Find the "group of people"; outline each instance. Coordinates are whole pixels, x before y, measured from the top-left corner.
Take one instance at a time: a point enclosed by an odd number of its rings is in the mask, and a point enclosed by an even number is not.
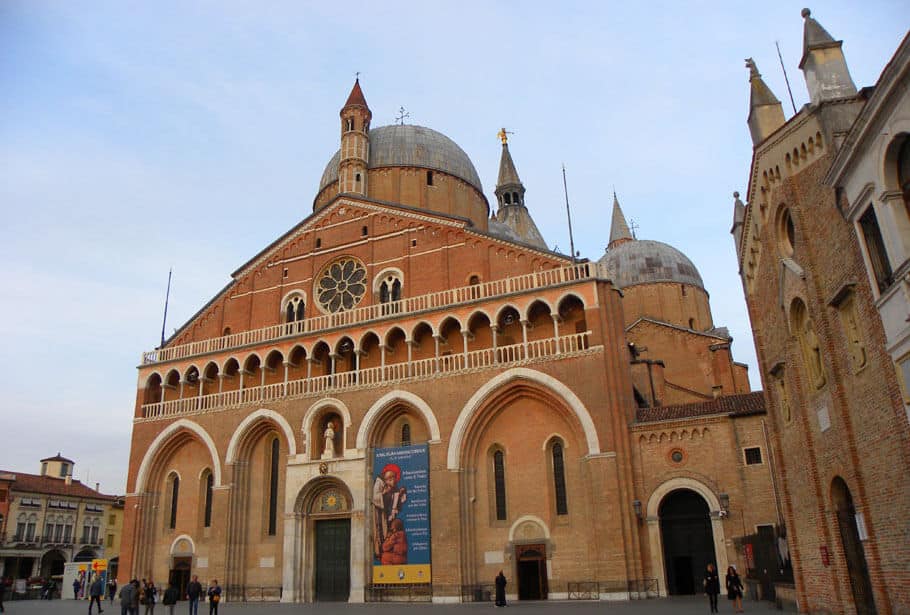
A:
[[[725,580],[725,584],[729,600],[733,602],[734,606],[735,612],[740,613],[744,612],[742,604],[743,594],[743,583],[736,570],[735,566],[729,566],[727,572]],[[718,613],[718,596],[720,593],[720,582],[718,573],[713,564],[709,563],[707,569],[703,584],[705,593],[709,598],[711,613]]]
[[[159,590],[151,579],[141,581],[134,579],[120,589],[121,615],[139,615],[140,604],[144,606],[144,615],[154,615],[155,606],[159,600],[158,596]],[[208,588],[204,591],[198,577],[194,575],[186,587],[186,597],[189,603],[189,615],[197,615],[199,599],[207,599],[209,603],[209,615],[217,615],[222,594],[222,590],[216,579],[212,580]],[[177,587],[172,581],[159,599],[167,609],[168,615],[174,615],[176,603],[180,597]],[[92,602],[88,610],[90,615]]]

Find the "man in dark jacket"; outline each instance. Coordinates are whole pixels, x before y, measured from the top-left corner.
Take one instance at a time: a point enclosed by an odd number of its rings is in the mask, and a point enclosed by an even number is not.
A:
[[[189,615],[197,615],[199,601],[203,591],[202,587],[198,580],[198,576],[194,575],[191,581],[187,586],[187,596],[189,603]]]
[[[104,592],[104,584],[101,576],[99,573],[91,585],[89,590],[90,596],[89,615],[92,613],[92,606],[96,603],[98,606],[98,614],[103,613],[103,611],[100,600]]]
[[[128,582],[120,589],[121,615],[133,615],[138,609],[138,602],[137,585],[132,582]],[[134,603],[137,605],[134,611]]]

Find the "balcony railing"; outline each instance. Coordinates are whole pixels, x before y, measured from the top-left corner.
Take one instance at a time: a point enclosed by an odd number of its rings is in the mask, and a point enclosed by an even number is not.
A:
[[[596,278],[598,268],[596,263],[582,263],[559,269],[545,270],[513,277],[476,284],[403,299],[397,302],[371,305],[335,313],[320,315],[292,323],[284,323],[271,326],[164,348],[143,353],[141,359],[143,365],[175,360],[250,345],[268,342],[282,338],[360,324],[369,321],[412,314],[517,293]]]
[[[304,397],[323,394],[332,391],[356,388],[365,388],[412,379],[423,379],[497,367],[555,359],[580,354],[590,349],[590,331],[569,335],[530,341],[523,343],[435,357],[319,376],[249,388],[142,405],[142,419],[157,419],[255,403],[269,402],[291,397]]]

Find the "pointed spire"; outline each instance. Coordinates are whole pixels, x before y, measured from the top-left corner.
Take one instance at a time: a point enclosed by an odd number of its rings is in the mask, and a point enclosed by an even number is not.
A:
[[[497,183],[497,188],[508,185],[522,185],[508,147],[507,143],[503,142],[498,178]]]
[[[613,196],[613,202],[611,228],[608,246],[608,251],[621,244],[634,239],[621,209],[615,190]]]
[[[733,225],[730,232],[734,235],[735,246],[738,252],[742,236],[742,229],[745,217],[745,206],[741,200],[739,192],[735,191],[733,194],[734,200],[734,212]]]
[[[817,104],[823,101],[854,97],[858,92],[848,69],[842,49],[843,42],[836,40],[811,16],[811,11],[805,7],[801,13],[804,20],[803,55],[798,67],[803,71],[812,104]]]
[[[785,123],[785,119],[781,103],[764,81],[753,59],[748,57],[745,61],[746,66],[750,71],[750,109],[747,121],[753,141],[753,145],[757,145],[763,141],[776,130]]]
[[[359,76],[355,81],[354,85],[344,106],[345,108],[353,106],[360,106],[368,109],[368,106],[359,83]]]

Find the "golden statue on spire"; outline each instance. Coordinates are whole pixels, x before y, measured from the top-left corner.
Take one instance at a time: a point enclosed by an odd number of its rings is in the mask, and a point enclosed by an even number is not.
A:
[[[507,145],[508,134],[515,134],[511,131],[507,131],[504,127],[496,134],[501,140],[503,145]]]

